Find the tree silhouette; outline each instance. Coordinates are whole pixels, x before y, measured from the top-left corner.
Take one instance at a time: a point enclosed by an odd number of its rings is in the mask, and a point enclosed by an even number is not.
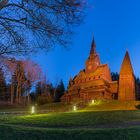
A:
[[[22,62],[23,61],[18,61],[17,64],[13,77],[14,79],[11,81],[14,82],[14,86],[16,87],[15,100],[16,103],[20,104],[21,102],[21,98],[22,94],[25,89],[24,87],[24,83],[26,79],[25,73],[24,66]]]
[[[25,90],[26,88],[28,99],[28,103],[30,100],[30,89],[34,86],[35,86],[38,81],[42,80],[43,76],[42,70],[40,66],[36,63],[32,61],[28,60],[23,60],[25,61],[22,61],[24,68],[26,79],[24,82]]]
[[[75,25],[79,25],[81,22],[83,18],[83,0],[52,0],[48,1],[44,0],[2,0],[0,3],[0,37],[1,35],[0,44],[0,56],[10,56],[14,55],[27,54],[31,52],[35,52],[39,49],[45,49],[45,51],[47,51],[51,48],[55,46],[56,43],[64,47],[66,47],[68,44],[70,40],[70,34],[71,36],[73,30],[72,26]]]
[[[60,100],[60,99],[64,93],[65,89],[63,81],[61,80],[58,85],[56,89],[56,93],[54,99],[54,101],[59,102]]]
[[[139,100],[140,100],[140,78],[135,76],[135,85],[136,95],[136,99]]]
[[[113,72],[111,73],[112,81],[118,81],[119,79],[119,75],[116,71],[116,73]]]

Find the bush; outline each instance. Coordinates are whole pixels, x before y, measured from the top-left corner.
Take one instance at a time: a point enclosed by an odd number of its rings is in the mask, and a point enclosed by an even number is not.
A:
[[[140,109],[140,104],[138,105],[134,106],[138,109]]]
[[[37,104],[39,105],[43,105],[49,102],[48,99],[48,97],[40,96],[37,98]]]

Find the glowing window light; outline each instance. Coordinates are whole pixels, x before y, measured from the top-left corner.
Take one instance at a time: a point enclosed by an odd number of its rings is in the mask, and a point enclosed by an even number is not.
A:
[[[31,114],[34,114],[35,112],[35,106],[32,106],[31,109]]]
[[[75,104],[73,107],[74,112],[75,111],[77,111],[77,108]]]

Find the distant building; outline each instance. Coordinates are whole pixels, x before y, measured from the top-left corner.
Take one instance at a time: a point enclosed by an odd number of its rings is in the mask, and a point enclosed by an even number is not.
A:
[[[63,102],[69,102],[77,100],[87,101],[100,99],[103,100],[110,100],[114,99],[123,100],[135,100],[135,83],[132,65],[131,64],[129,55],[127,51],[123,62],[121,68],[119,81],[112,81],[110,70],[108,64],[101,64],[99,55],[96,52],[96,45],[94,39],[93,40],[91,47],[90,53],[85,65],[85,69],[81,70],[78,75],[76,75],[72,80],[72,77],[70,78],[67,92],[65,92],[65,93],[61,99]]]

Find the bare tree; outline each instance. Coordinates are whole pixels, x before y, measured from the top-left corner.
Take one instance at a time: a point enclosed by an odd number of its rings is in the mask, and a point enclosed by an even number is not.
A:
[[[19,60],[13,59],[12,61],[10,60],[6,60],[5,58],[4,65],[4,70],[7,76],[7,80],[10,79],[9,81],[11,84],[11,91],[10,95],[11,99],[11,103],[12,105],[14,101],[19,104],[21,104],[21,96],[24,101],[22,99],[22,103],[26,103],[25,104],[29,102],[30,92],[31,88],[35,86],[37,82],[42,80],[44,76],[41,68],[38,64],[30,60]],[[14,93],[15,91],[15,95]],[[22,90],[23,89],[25,90]]]
[[[28,96],[27,100],[29,104],[30,98],[30,91],[33,86],[35,86],[38,81],[42,80],[43,76],[43,73],[41,67],[36,63],[32,61],[28,60],[26,60],[22,61],[22,62],[24,66],[24,68],[26,79],[24,82],[25,88],[27,91],[27,98]]]
[[[0,63],[0,66],[3,66],[4,72],[6,76],[6,80],[11,83],[10,97],[10,101],[12,105],[13,104],[14,98],[14,85],[15,83],[13,81],[13,77],[11,76],[13,76],[17,66],[17,60],[15,59],[11,59],[9,60],[2,57],[1,56],[2,60]]]
[[[83,18],[83,8],[84,4],[83,0],[1,0],[0,3],[0,56],[10,56],[27,54],[31,52],[35,52],[39,49],[43,49],[47,51],[56,45],[56,43],[66,48],[69,43],[70,39],[70,35],[72,34],[73,25],[79,25],[81,22]]]

